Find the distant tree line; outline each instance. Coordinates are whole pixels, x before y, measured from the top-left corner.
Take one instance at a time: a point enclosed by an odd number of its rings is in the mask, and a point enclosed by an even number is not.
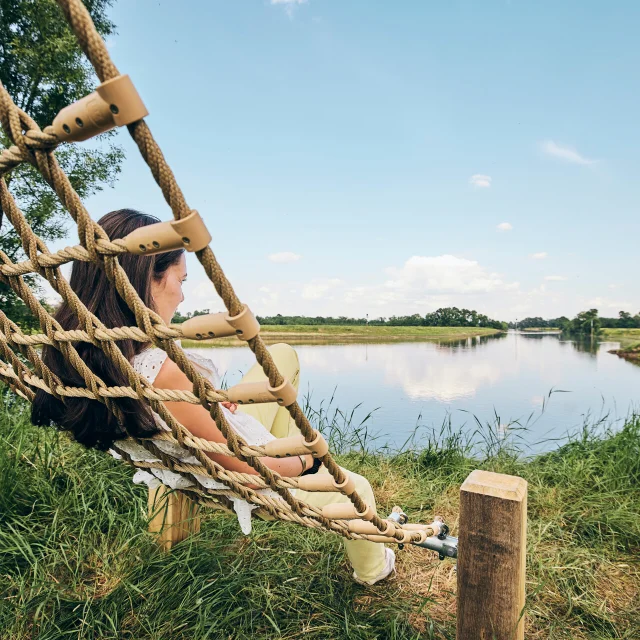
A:
[[[529,317],[513,322],[509,322],[508,325],[510,329],[558,329],[568,322],[570,322],[569,318],[562,316],[561,317],[552,319],[544,319],[541,317]]]
[[[572,320],[564,316],[546,320],[540,317],[528,317],[518,321],[509,323],[509,328],[528,329],[538,329],[553,328],[560,329],[564,332],[575,335],[589,335],[592,331],[596,333],[603,328],[640,328],[640,312],[632,316],[630,312],[620,311],[617,318],[600,317],[597,308],[578,313]]]
[[[172,319],[172,323],[176,323],[180,324],[188,320],[193,317],[204,315],[211,313],[209,309],[205,309],[201,310],[197,310],[193,312],[188,312],[183,314],[178,311],[176,311]]]
[[[375,319],[359,318],[350,318],[345,316],[333,317],[316,316],[312,317],[295,315],[290,317],[279,314],[273,316],[257,316],[258,321],[264,325],[361,325],[384,326],[414,326],[483,327],[507,330],[508,323],[491,319],[487,316],[474,310],[462,309],[456,307],[440,308],[435,312],[424,315],[416,314],[405,316],[380,317]],[[209,313],[208,309],[185,314],[177,312],[172,321],[179,324],[193,317]]]
[[[632,316],[631,313],[624,311],[620,311],[617,318],[600,318],[602,328],[640,328],[640,312],[639,312]]]

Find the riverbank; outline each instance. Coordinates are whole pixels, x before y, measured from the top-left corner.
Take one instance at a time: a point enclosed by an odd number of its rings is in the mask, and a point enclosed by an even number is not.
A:
[[[450,341],[501,334],[501,330],[486,328],[447,327],[375,326],[367,325],[262,325],[260,333],[267,344],[284,342],[295,345],[312,344],[341,344],[371,342],[384,343],[418,341]],[[202,341],[182,340],[183,346],[188,347],[202,346],[215,347],[242,346],[243,342],[234,337]]]
[[[640,344],[636,344],[628,347],[615,350],[610,350],[609,352],[629,361],[640,363]]]
[[[204,513],[201,533],[164,555],[146,532],[146,490],[131,483],[132,469],[102,453],[83,449],[59,433],[30,426],[26,405],[14,396],[0,393],[0,624],[5,638],[19,639],[72,637],[81,639],[230,638],[451,639],[455,637],[455,574],[452,563],[414,546],[398,552],[398,576],[369,589],[354,584],[338,537],[280,523],[255,522],[253,534],[244,538],[233,518],[210,511]],[[484,452],[472,455],[469,443],[454,433],[414,442],[414,450],[384,455],[343,450],[339,462],[371,479],[381,512],[387,513],[395,503],[403,506],[413,521],[428,521],[436,513],[444,516],[456,535],[459,486],[472,469],[479,468],[519,475],[529,482],[527,639],[587,640],[640,637],[637,603],[640,596],[640,419],[633,416],[619,433],[600,436],[585,431],[579,438],[551,453],[524,461],[505,440],[487,437]]]
[[[628,361],[640,364],[640,329],[603,329],[598,337],[602,340],[620,342],[620,348],[608,351]]]

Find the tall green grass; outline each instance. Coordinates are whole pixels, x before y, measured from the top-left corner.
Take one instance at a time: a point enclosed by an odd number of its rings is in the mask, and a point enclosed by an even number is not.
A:
[[[161,554],[146,531],[146,490],[131,483],[131,469],[105,455],[83,449],[54,431],[31,427],[26,405],[4,391],[0,395],[0,637],[10,639],[110,638],[161,639],[248,638],[455,638],[455,575],[451,562],[440,563],[432,553],[414,546],[398,552],[398,576],[368,589],[353,584],[339,538],[287,524],[256,521],[251,536],[243,537],[233,517],[205,511],[201,533],[175,547],[171,554]],[[401,451],[371,452],[367,419],[357,420],[355,411],[343,412],[328,404],[307,410],[314,424],[332,435],[341,463],[371,478],[382,513],[400,503],[414,520],[427,521],[436,511],[443,514],[456,532],[459,485],[474,467],[521,475],[529,481],[528,577],[527,595],[528,638],[640,638],[640,418],[632,415],[620,431],[599,433],[587,428],[558,450],[526,460],[508,438],[485,436],[485,446],[445,426],[441,433],[418,435]]]

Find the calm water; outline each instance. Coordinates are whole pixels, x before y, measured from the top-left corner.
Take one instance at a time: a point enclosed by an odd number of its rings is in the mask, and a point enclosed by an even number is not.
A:
[[[478,427],[475,418],[496,425],[498,434],[515,433],[534,451],[556,446],[551,440],[576,431],[585,421],[594,422],[607,414],[607,424],[619,424],[640,398],[640,368],[609,353],[618,343],[580,343],[562,340],[558,335],[532,335],[511,333],[500,337],[476,338],[450,343],[357,344],[297,346],[301,367],[301,394],[312,393],[311,405],[316,408],[335,394],[334,405],[346,411],[361,403],[355,415],[357,423],[375,409],[368,423],[370,432],[379,433],[376,443],[400,446],[418,426],[418,434],[439,426],[450,417],[453,426],[473,431]],[[234,348],[200,349],[215,362],[230,384],[236,383],[255,361],[248,349]],[[515,421],[528,426],[527,431],[520,431]]]

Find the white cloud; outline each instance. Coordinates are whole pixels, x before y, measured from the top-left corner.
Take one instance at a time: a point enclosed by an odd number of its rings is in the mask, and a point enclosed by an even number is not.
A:
[[[635,305],[627,301],[621,302],[617,301],[613,301],[607,298],[601,297],[597,297],[588,301],[588,306],[592,308],[597,308],[601,310],[606,309],[619,311],[620,310],[626,310],[632,312]]]
[[[302,256],[298,254],[291,252],[280,252],[278,253],[271,254],[267,257],[271,262],[278,263],[286,263],[295,262],[300,260]]]
[[[433,257],[423,256],[414,256],[407,260],[401,268],[390,268],[386,271],[393,278],[385,283],[386,288],[398,290],[415,290],[419,292],[460,293],[484,293],[507,287],[498,274],[489,272],[476,261],[460,258],[450,255],[442,255]]]
[[[548,275],[550,276],[545,276],[545,280],[548,281],[566,281],[568,277],[557,275]]]
[[[533,259],[539,260],[547,258],[548,254],[545,252],[537,252],[539,253],[534,253],[529,256]]]
[[[342,283],[341,279],[333,278],[329,279],[325,278],[318,278],[320,279],[315,279],[303,286],[302,293],[302,298],[308,300],[316,300],[325,296],[325,294]]]
[[[621,288],[622,285],[618,284],[611,283],[613,284],[609,284],[608,287],[609,289],[613,290]]]
[[[508,222],[503,222],[497,225],[497,230],[503,232],[507,231],[511,231],[514,227]]]
[[[543,152],[548,155],[558,158],[570,163],[585,165],[592,165],[596,163],[596,161],[588,158],[579,153],[578,151],[568,146],[565,146],[558,144],[552,140],[546,140],[540,145]]]
[[[470,177],[469,183],[475,187],[480,188],[487,188],[491,187],[492,178],[490,176],[481,174],[475,174]]]
[[[285,11],[289,18],[293,18],[293,13],[295,8],[307,2],[307,0],[270,0],[270,5],[280,5],[284,7]]]

